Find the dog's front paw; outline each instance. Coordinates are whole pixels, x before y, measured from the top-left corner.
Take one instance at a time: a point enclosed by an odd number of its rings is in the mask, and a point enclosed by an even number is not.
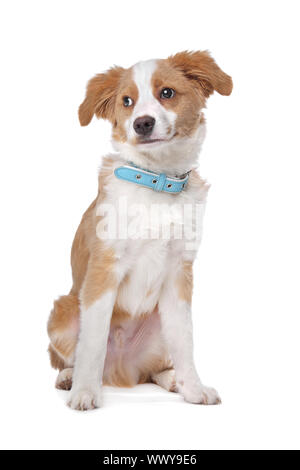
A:
[[[216,405],[221,403],[221,400],[219,396],[217,391],[213,388],[208,387],[201,385],[197,385],[199,386],[187,387],[183,386],[181,390],[182,395],[183,395],[185,400],[190,403],[208,405]]]
[[[68,404],[69,407],[76,410],[86,411],[101,407],[102,403],[102,395],[100,387],[99,390],[94,391],[87,389],[83,389],[75,391],[71,391],[71,395]]]

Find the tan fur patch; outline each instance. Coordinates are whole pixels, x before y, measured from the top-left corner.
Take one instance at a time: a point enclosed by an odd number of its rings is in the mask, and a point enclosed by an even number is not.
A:
[[[90,206],[84,214],[75,236],[72,248],[71,256],[71,260],[73,280],[73,286],[68,296],[63,296],[54,302],[54,307],[50,315],[48,323],[48,333],[51,340],[51,344],[49,348],[50,360],[53,367],[61,369],[71,362],[74,355],[78,335],[79,325],[79,294],[84,282],[88,279],[94,278],[86,289],[84,296],[87,302],[91,301],[113,285],[113,275],[111,271],[112,265],[113,254],[105,250],[101,241],[96,237],[96,226],[97,222],[96,211],[97,206],[105,196],[105,189],[106,179],[112,172],[112,159],[106,158],[103,162],[103,166],[99,175],[99,186],[98,197]]]
[[[124,142],[127,138],[124,123],[130,116],[133,110],[135,104],[138,98],[138,89],[132,77],[132,68],[126,69],[119,67],[114,67],[105,73],[97,75],[89,81],[87,88],[85,99],[79,108],[79,118],[81,125],[85,126],[89,124],[94,114],[99,118],[109,119],[113,126],[113,138],[118,141]],[[124,107],[123,98],[129,96],[133,101],[133,106]]]
[[[84,283],[82,287],[82,301],[85,307],[89,306],[108,290],[113,289],[117,284],[116,277],[114,273],[115,255],[114,251],[105,247],[103,242],[96,235],[97,224],[101,218],[96,215],[96,208],[101,204],[105,197],[105,187],[107,179],[112,173],[112,158],[105,158],[103,162],[102,168],[99,174],[98,187],[98,196],[93,214],[93,222],[92,233],[90,245],[90,256],[88,262]]]
[[[121,324],[125,321],[130,319],[131,317],[129,313],[119,307],[116,302],[114,307],[111,323],[112,326],[116,326]]]
[[[115,258],[115,252],[111,249],[105,249],[99,241],[91,254],[89,259],[87,271],[82,290],[82,297],[81,299],[85,308],[87,308],[100,298],[104,293],[117,287],[117,280],[114,272]]]
[[[118,360],[115,360],[112,365],[110,369],[108,374],[104,374],[103,379],[103,384],[105,385],[121,387],[132,387],[137,384],[137,380],[128,368],[128,364],[124,363],[123,357]]]
[[[189,303],[191,303],[192,298],[193,284],[193,275],[192,262],[188,261],[184,261],[182,267],[177,278],[177,286],[179,298]]]
[[[178,70],[196,86],[201,87],[205,97],[208,97],[214,90],[223,95],[230,95],[232,91],[233,86],[231,77],[222,71],[207,51],[196,51],[192,52],[184,51],[169,57],[167,60],[171,66]]]
[[[116,98],[116,103],[114,112],[113,129],[112,137],[117,141],[124,142],[127,140],[127,136],[125,126],[125,122],[131,115],[133,111],[135,105],[138,99],[138,90],[136,84],[133,79],[133,69],[129,68],[124,74],[118,88]],[[133,105],[128,107],[124,107],[123,99],[125,96],[130,97],[133,101]]]
[[[49,336],[55,330],[61,332],[70,327],[70,323],[73,322],[78,321],[79,311],[79,304],[78,297],[70,294],[71,295],[61,296],[58,300],[54,301],[54,307],[50,315],[48,323],[48,330]]]
[[[90,254],[89,244],[90,234],[90,230],[95,230],[93,220],[93,216],[96,206],[97,200],[94,200],[83,216],[80,224],[76,232],[72,247],[71,254],[71,261],[73,281],[73,285],[71,290],[71,294],[78,295],[79,293],[86,274],[87,266]]]
[[[199,86],[195,86],[193,82],[185,77],[181,71],[174,68],[168,60],[160,60],[156,69],[152,77],[152,87],[155,98],[166,108],[176,113],[177,117],[175,127],[176,136],[180,137],[191,136],[199,126],[200,121],[200,117],[199,113],[200,109],[204,107],[205,103],[205,98]],[[166,87],[171,88],[175,90],[175,94],[173,98],[169,99],[160,98],[161,90]]]
[[[190,173],[189,176],[189,185],[192,186],[196,186],[199,188],[205,189],[207,192],[210,186],[202,177],[201,179],[201,177],[197,171],[193,169]]]
[[[54,307],[50,315],[48,322],[48,334],[52,344],[49,347],[50,360],[53,367],[59,369],[64,368],[65,362],[70,361],[73,356],[77,342],[79,327],[79,304],[78,297],[70,294],[70,295],[60,297],[59,299],[54,302]]]
[[[112,166],[113,160],[109,157],[103,159],[102,167],[98,179],[98,196],[89,207],[84,214],[76,233],[73,243],[71,253],[71,261],[73,281],[73,285],[70,293],[78,296],[86,275],[90,254],[96,242],[102,243],[96,236],[96,226],[99,220],[96,215],[96,211],[97,207],[105,197],[105,186],[108,178],[113,172]]]
[[[48,348],[48,352],[49,352],[51,366],[55,369],[58,369],[59,371],[63,370],[66,366],[64,361],[56,352],[53,348],[51,344],[50,344]]]
[[[143,370],[140,376],[139,380],[139,384],[150,382],[152,381],[151,375],[159,373],[167,369],[173,368],[172,367],[172,363],[169,358],[165,357],[157,356],[150,356],[147,361],[143,364]]]
[[[112,122],[114,117],[114,112],[116,93],[120,80],[125,71],[122,67],[113,67],[105,73],[99,74],[94,77],[88,82],[85,99],[79,108],[78,114],[81,126],[84,126],[89,124],[94,114],[99,118],[107,119]]]

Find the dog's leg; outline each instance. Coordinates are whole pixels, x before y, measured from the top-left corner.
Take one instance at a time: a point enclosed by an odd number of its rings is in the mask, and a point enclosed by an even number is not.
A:
[[[107,343],[112,312],[116,294],[112,291],[108,291],[88,307],[83,307],[81,314],[81,328],[75,358],[75,362],[73,378],[73,383],[69,405],[72,409],[85,410],[96,408],[101,406],[101,389],[103,370],[107,347]]]
[[[166,390],[170,392],[177,392],[176,383],[175,370],[173,369],[167,369],[161,372],[151,374],[151,378],[153,382]]]
[[[190,304],[191,300],[192,280],[191,267],[190,272],[186,273],[170,270],[172,274],[164,286],[159,303],[159,309],[161,316],[162,330],[165,337],[174,366],[176,375],[178,391],[183,395],[186,401],[193,403],[208,404],[217,404],[221,401],[217,393],[214,389],[204,386],[201,382],[195,367],[193,355],[193,338],[192,329],[191,308]]]
[[[104,364],[107,348],[107,344],[111,318],[116,296],[117,286],[117,281],[115,273],[115,265],[114,256],[109,253],[101,253],[101,256],[94,254],[90,260],[87,273],[81,293],[81,323],[79,337],[75,357],[75,362],[73,376],[73,383],[70,398],[68,403],[71,408],[79,410],[87,410],[100,407],[102,394],[101,389]]]
[[[64,390],[70,390],[72,386],[72,380],[73,372],[73,368],[67,368],[62,370],[61,370],[57,377],[55,386],[57,389]]]

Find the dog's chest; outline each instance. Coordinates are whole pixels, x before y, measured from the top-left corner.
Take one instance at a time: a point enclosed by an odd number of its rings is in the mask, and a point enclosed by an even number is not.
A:
[[[132,315],[135,315],[153,311],[158,302],[159,297],[162,286],[168,274],[168,263],[170,259],[170,248],[168,242],[163,242],[158,240],[141,241],[134,244],[129,242],[127,249],[127,253],[121,261],[122,265],[127,264],[128,269],[122,281],[118,291],[117,302],[120,307],[128,312]]]
[[[117,297],[118,306],[133,315],[137,315],[154,310],[158,302],[162,287],[168,276],[174,272],[184,259],[194,259],[196,249],[187,249],[188,239],[194,229],[197,215],[194,209],[197,202],[195,195],[187,193],[176,195],[157,193],[147,188],[141,188],[134,184],[111,179],[106,188],[106,197],[103,203],[104,212],[110,213],[110,217],[105,216],[107,224],[105,228],[109,233],[106,241],[113,249],[118,259],[118,265],[122,278]]]
[[[102,216],[102,226],[105,230],[102,234],[98,232],[98,236],[116,245],[120,242],[118,251],[122,250],[122,246],[139,241],[159,240],[166,241],[191,239],[195,233],[197,220],[201,217],[198,207],[204,208],[206,189],[200,188],[189,188],[178,194],[169,194],[162,192],[156,192],[129,182],[119,180],[112,175],[108,180],[105,189],[106,196],[98,208],[98,215]]]

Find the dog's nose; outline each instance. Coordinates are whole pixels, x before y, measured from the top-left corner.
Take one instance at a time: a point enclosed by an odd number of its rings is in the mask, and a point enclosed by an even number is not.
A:
[[[153,117],[149,116],[143,116],[136,119],[135,120],[133,125],[134,129],[137,134],[142,136],[146,136],[150,135],[152,131],[155,124],[155,120]]]

